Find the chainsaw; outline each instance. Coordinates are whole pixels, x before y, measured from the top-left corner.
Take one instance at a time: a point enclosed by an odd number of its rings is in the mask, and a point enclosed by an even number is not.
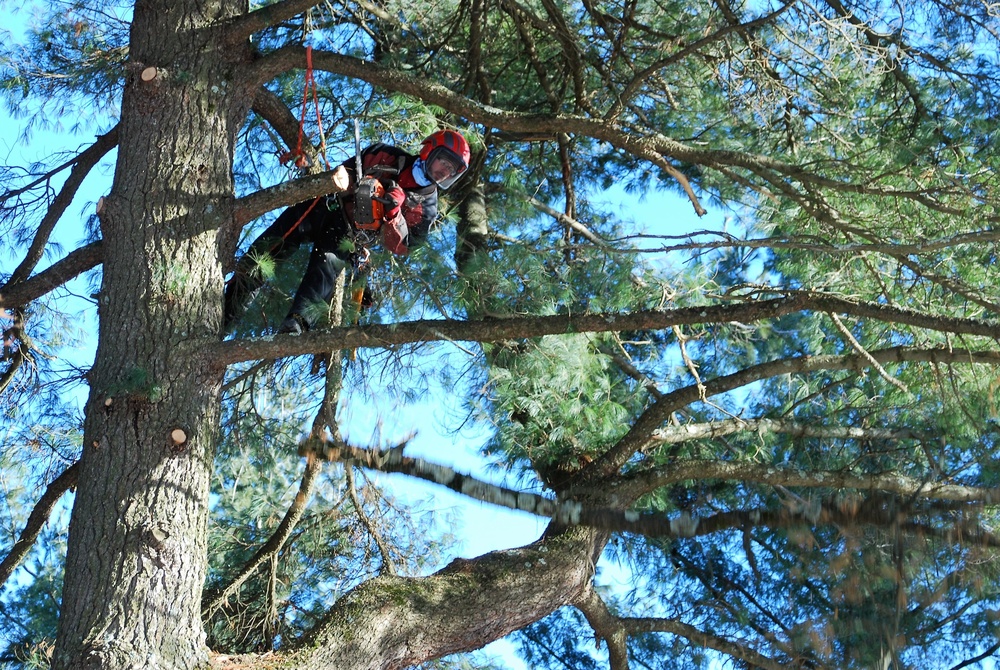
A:
[[[355,118],[355,172],[357,179],[357,186],[355,192],[354,224],[359,230],[378,231],[384,219],[384,204],[393,204],[392,200],[385,198],[385,189],[379,179],[386,175],[394,175],[398,173],[398,169],[387,166],[374,166],[364,173],[362,164],[359,121]]]

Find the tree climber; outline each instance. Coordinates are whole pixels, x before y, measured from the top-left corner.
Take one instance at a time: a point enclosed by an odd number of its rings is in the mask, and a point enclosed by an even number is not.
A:
[[[300,333],[313,327],[328,307],[340,272],[349,265],[361,271],[367,262],[367,244],[380,233],[383,246],[393,254],[404,255],[424,241],[437,215],[437,188],[449,189],[470,166],[470,146],[462,135],[452,130],[440,130],[423,140],[420,155],[412,155],[396,147],[383,143],[374,144],[360,153],[362,176],[360,190],[357,175],[358,156],[342,163],[351,179],[347,190],[318,202],[308,201],[287,208],[252,244],[249,252],[241,258],[225,292],[224,325],[229,329],[265,281],[257,262],[262,254],[268,254],[277,266],[286,261],[303,242],[311,242],[313,246],[306,270],[287,316],[278,329],[279,333]]]

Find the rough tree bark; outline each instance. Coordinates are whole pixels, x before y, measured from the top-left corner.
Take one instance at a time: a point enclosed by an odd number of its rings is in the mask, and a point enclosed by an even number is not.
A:
[[[99,304],[99,349],[92,369],[79,485],[72,515],[60,626],[53,668],[191,668],[208,664],[199,613],[206,562],[207,505],[223,369],[201,366],[192,355],[196,343],[219,338],[223,286],[221,255],[231,234],[234,137],[253,99],[237,80],[251,53],[219,42],[210,27],[246,11],[246,0],[139,1],[134,7],[129,68],[122,101],[119,150],[114,183],[101,214],[104,268]]]

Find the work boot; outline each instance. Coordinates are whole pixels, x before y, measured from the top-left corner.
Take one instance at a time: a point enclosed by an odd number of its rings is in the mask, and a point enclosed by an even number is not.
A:
[[[289,334],[298,335],[309,330],[309,324],[299,313],[294,313],[287,316],[278,329],[278,334]]]

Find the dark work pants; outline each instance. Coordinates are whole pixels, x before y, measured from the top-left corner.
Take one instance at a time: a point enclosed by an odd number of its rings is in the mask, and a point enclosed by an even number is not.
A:
[[[313,247],[305,273],[297,290],[288,316],[297,315],[311,328],[316,322],[320,313],[329,303],[335,291],[337,278],[344,267],[350,264],[351,250],[343,245],[349,244],[349,229],[340,209],[329,210],[323,198],[310,211],[311,200],[288,208],[252,243],[250,251],[239,260],[233,277],[227,285],[225,293],[224,323],[227,329],[238,319],[265,281],[254,259],[266,254],[274,260],[276,270],[304,243],[312,243]]]

